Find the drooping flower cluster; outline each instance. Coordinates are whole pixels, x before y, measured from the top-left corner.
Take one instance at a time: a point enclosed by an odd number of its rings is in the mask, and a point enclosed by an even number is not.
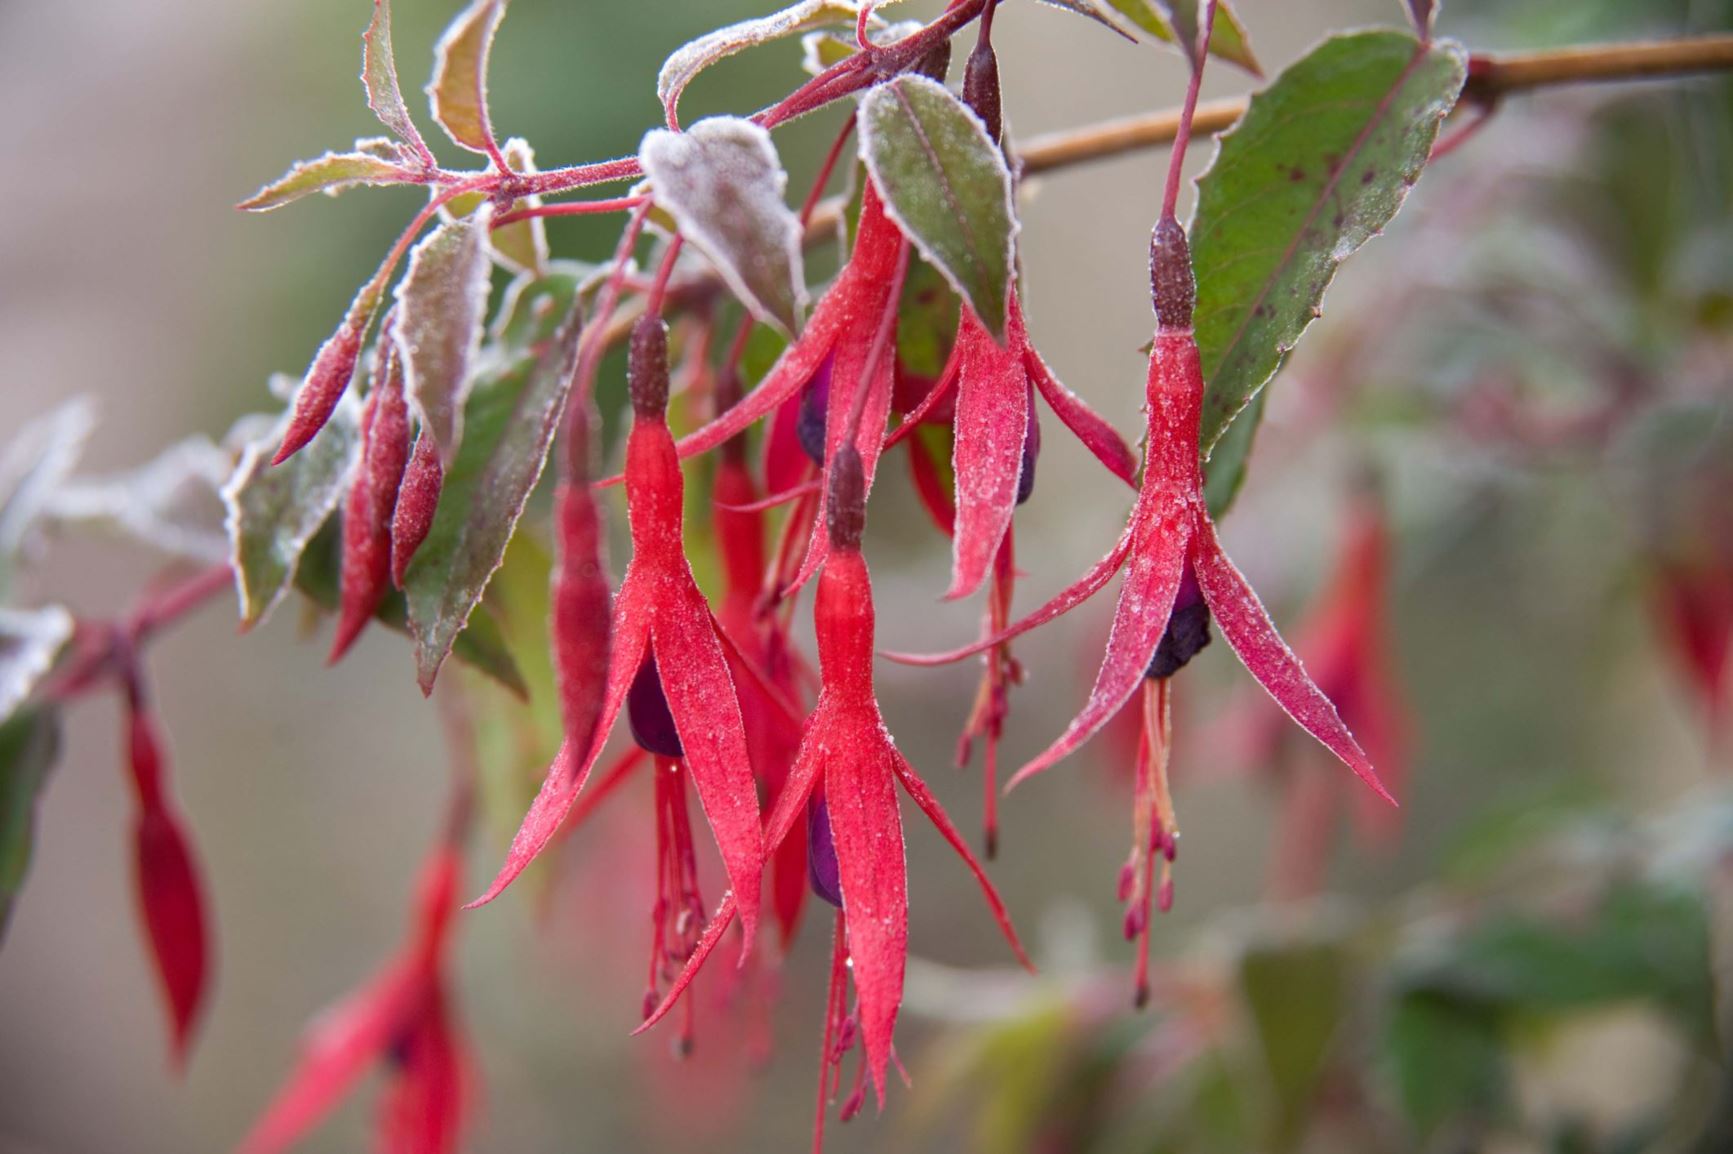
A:
[[[648,771],[653,799],[651,939],[640,1030],[686,1006],[676,1052],[693,1047],[690,986],[738,920],[741,964],[788,948],[810,895],[836,909],[820,1068],[818,1135],[835,1100],[845,1120],[861,1108],[869,1081],[882,1107],[905,985],[910,888],[898,791],[908,795],[973,873],[1016,956],[1028,964],[1001,898],[945,810],[890,738],[872,676],[877,615],[862,542],[880,454],[906,440],[919,495],[953,545],[948,601],[987,591],[982,634],[974,645],[917,664],[985,654],[983,676],[959,744],[959,761],[984,744],[987,853],[996,847],[997,757],[1021,669],[1008,644],[1125,575],[1102,668],[1081,714],[1012,784],[1058,764],[1132,701],[1141,720],[1133,800],[1133,847],[1120,882],[1127,936],[1138,940],[1139,1001],[1147,994],[1151,909],[1170,905],[1178,827],[1168,781],[1171,681],[1218,629],[1257,680],[1296,721],[1382,794],[1373,765],[1222,550],[1204,498],[1199,449],[1205,386],[1191,323],[1195,290],[1187,236],[1172,212],[1181,145],[1150,255],[1157,330],[1147,375],[1144,458],[1051,372],[1030,338],[1017,271],[1014,164],[1007,162],[992,27],[997,0],[958,0],[935,22],[887,46],[871,4],[861,4],[849,58],[758,118],[681,131],[675,107],[688,76],[671,62],[663,93],[669,128],[647,136],[642,160],[545,183],[506,165],[484,112],[447,131],[494,166],[474,182],[446,183],[392,112],[400,162],[433,182],[441,232],[416,247],[406,282],[452,268],[444,289],[468,311],[491,258],[515,271],[537,263],[499,231],[563,211],[533,197],[648,172],[651,181],[621,199],[562,208],[633,213],[604,287],[569,286],[564,324],[534,319],[523,369],[469,366],[465,340],[421,326],[406,340],[404,316],[427,302],[405,288],[380,323],[344,510],[338,656],[402,588],[419,647],[432,645],[427,614],[456,618],[428,665],[433,672],[480,598],[550,453],[555,463],[550,633],[564,740],[492,883],[471,906],[489,903],[624,781]],[[427,1059],[399,1071],[398,1097],[420,1101],[428,1148],[447,1149],[464,1109],[439,968],[450,893],[427,897],[417,944],[344,1021],[339,1047],[327,1027],[302,1073],[260,1125],[252,1149],[275,1149],[313,1121],[364,1060],[408,1047]],[[1080,582],[1016,621],[1015,510],[1033,495],[1042,439],[1035,397],[1137,498],[1121,540]],[[606,580],[594,382],[609,332],[628,333],[624,492],[632,553],[616,590]],[[850,134],[860,137],[865,173],[842,267],[807,319],[799,237]],[[276,459],[316,449],[356,368],[386,280],[376,279],[307,375]],[[766,129],[840,95],[864,92],[799,219],[789,213]],[[958,300],[956,325],[935,335],[937,373],[924,381],[902,365],[909,278],[919,259]],[[707,497],[720,587],[706,598],[689,557],[686,462],[715,450]],[[699,250],[749,312],[716,369],[714,292],[687,270]],[[780,330],[789,344],[754,388],[743,388],[743,354],[756,323]],[[498,543],[430,602],[427,571],[456,541]],[[702,893],[692,794],[721,859],[728,889],[710,904]],[[952,32],[980,18],[960,101],[942,86]],[[633,259],[654,209],[667,233],[653,278],[637,278]],[[485,62],[484,4],[441,47]],[[816,670],[798,652],[795,612],[812,580]],[[670,427],[670,395],[679,379],[685,408],[707,422],[678,439]],[[1215,6],[1209,4],[1194,37],[1188,126]],[[458,441],[464,399],[507,406],[508,420],[476,418]],[[765,874],[770,874],[776,946],[757,941]],[[690,299],[701,305],[674,330],[681,371],[672,372],[669,314]],[[632,743],[598,770],[622,712]],[[858,1042],[863,1058],[845,1096],[843,1060]],[[370,42],[369,92],[388,86]],[[523,428],[540,438],[523,468]],[[756,470],[747,437],[764,425]]]

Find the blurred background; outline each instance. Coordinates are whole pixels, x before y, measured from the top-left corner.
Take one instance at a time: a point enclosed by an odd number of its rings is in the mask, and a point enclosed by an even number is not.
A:
[[[1264,751],[1247,675],[1218,644],[1178,686],[1174,772],[1183,840],[1174,910],[1156,923],[1157,998],[1135,1017],[1114,884],[1129,841],[1130,746],[1110,735],[1006,801],[996,878],[1044,973],[1016,974],[966,873],[921,820],[908,819],[913,966],[900,1046],[915,1086],[829,1135],[833,1150],[1717,1149],[1713,1117],[1727,1078],[1711,1019],[1733,814],[1713,785],[1730,766],[1704,687],[1714,684],[1689,590],[1732,574],[1733,86],[1695,81],[1522,96],[1425,177],[1393,229],[1345,267],[1319,323],[1280,380],[1225,543],[1292,637],[1327,596],[1359,510],[1373,506],[1390,548],[1382,682],[1402,704],[1409,752],[1399,818],[1354,826],[1348,777],[1296,744]],[[227,606],[207,610],[154,645],[149,656],[183,807],[196,833],[216,914],[217,985],[190,1068],[177,1079],[131,901],[120,713],[106,696],[77,705],[40,814],[35,860],[0,953],[0,1150],[30,1154],[224,1150],[241,1137],[289,1067],[303,1023],[370,973],[402,940],[415,871],[440,822],[449,761],[402,637],[376,629],[334,670],[293,603],[256,633],[237,637]],[[239,415],[272,408],[267,374],[301,371],[420,194],[368,189],[254,218],[231,207],[291,162],[378,132],[355,81],[366,0],[265,4],[0,2],[0,187],[0,439],[80,394],[97,406],[83,472],[129,470],[191,432],[219,437]],[[667,1036],[626,1039],[640,1011],[648,801],[629,793],[568,849],[560,877],[463,917],[455,988],[483,1090],[469,1148],[494,1151],[800,1148],[810,1130],[828,933],[810,911],[767,1034],[729,1009],[702,1012],[694,1058],[672,1062]],[[1043,176],[1024,196],[1024,296],[1034,339],[1057,374],[1123,430],[1139,429],[1150,226],[1163,152]],[[668,52],[704,30],[767,8],[757,0],[516,1],[493,53],[494,124],[533,143],[543,167],[628,153],[658,117],[654,73]],[[1178,102],[1185,64],[1046,6],[1013,2],[996,25],[1010,132],[1025,137]],[[1729,5],[1701,0],[1454,0],[1439,29],[1481,51],[1730,28]],[[869,540],[885,648],[926,649],[974,636],[977,607],[937,603],[949,557],[897,469],[886,469]],[[1126,500],[1076,445],[1049,436],[1036,494],[1017,519],[1028,606],[1080,573],[1119,532]],[[883,666],[880,698],[899,744],[971,835],[980,821],[978,775],[951,767],[976,672]],[[1105,631],[1106,598],[1018,645],[1033,681],[1015,695],[1003,756],[1014,765],[1045,746],[1081,702]],[[69,534],[50,543],[12,597],[117,614],[161,563],[132,544]],[[1395,0],[1244,0],[1238,7],[1271,76],[1331,28],[1404,20]],[[685,116],[759,108],[799,82],[798,46],[784,43],[718,66],[690,90]],[[411,102],[452,4],[398,0],[396,54]],[[341,1152],[368,1145],[373,1093],[365,1086],[303,1148]],[[777,134],[800,189],[837,125],[834,111]],[[600,261],[613,246],[615,221],[553,226],[555,255]],[[474,842],[469,889],[491,873],[520,812],[499,811]],[[1247,91],[1249,77],[1216,67],[1204,96]]]

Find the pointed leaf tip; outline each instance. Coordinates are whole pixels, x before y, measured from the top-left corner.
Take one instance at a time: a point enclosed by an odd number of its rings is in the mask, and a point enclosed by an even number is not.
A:
[[[363,36],[363,82],[368,104],[380,122],[411,148],[424,165],[431,166],[435,160],[413,121],[403,98],[395,65],[391,37],[389,0],[374,0],[374,14]]]
[[[257,212],[270,211],[316,192],[334,195],[358,184],[387,185],[412,181],[413,174],[394,163],[375,155],[361,152],[336,153],[329,152],[315,159],[298,162],[282,177],[261,189],[251,197],[236,206],[243,210]]]

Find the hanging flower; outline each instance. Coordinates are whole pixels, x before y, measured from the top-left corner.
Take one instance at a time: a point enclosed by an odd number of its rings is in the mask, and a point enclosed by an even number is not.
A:
[[[173,1061],[177,1068],[185,1067],[193,1035],[208,992],[210,963],[205,894],[191,842],[173,802],[162,742],[135,657],[129,647],[122,650],[127,728],[128,765],[137,805],[133,831],[134,873],[139,906],[170,1017]]]
[[[458,1148],[469,1106],[470,1062],[451,1007],[447,982],[452,920],[461,872],[461,849],[470,824],[471,790],[466,781],[458,785],[443,835],[424,866],[415,905],[413,934],[403,950],[365,986],[320,1014],[303,1037],[300,1061],[239,1148],[240,1154],[272,1154],[287,1149],[322,1121],[373,1064],[387,1069],[387,1083],[377,1122],[377,1147],[386,1154],[453,1154]]]
[[[697,894],[686,795],[688,781],[694,787],[717,842],[750,948],[756,926],[763,848],[757,798],[741,710],[720,631],[695,581],[683,549],[684,484],[665,416],[668,391],[667,328],[659,317],[645,316],[632,331],[628,372],[634,417],[627,447],[626,485],[633,554],[615,600],[610,663],[604,703],[588,749],[567,738],[491,886],[472,906],[484,904],[499,895],[547,845],[573,806],[623,708],[635,740],[656,759],[659,887],[650,997],[653,1002],[655,975],[684,958],[703,918]]]
[[[786,786],[770,817],[765,840],[774,849],[800,824],[807,825],[811,884],[818,896],[837,906],[838,953],[848,961],[834,967],[823,1076],[828,1087],[833,1068],[858,1035],[865,1052],[865,1069],[882,1103],[907,955],[907,881],[902,828],[895,792],[899,784],[957,852],[980,883],[995,918],[1019,958],[1027,962],[999,896],[938,801],[892,743],[877,704],[872,673],[874,618],[870,579],[859,548],[867,496],[864,467],[852,445],[844,444],[831,461],[827,524],[828,552],[818,585],[815,610],[822,688]],[[679,979],[640,1030],[655,1024],[670,1010],[721,937],[736,909],[733,897],[725,899]],[[852,979],[859,1003],[846,1029],[835,1025],[844,999],[843,974]]]

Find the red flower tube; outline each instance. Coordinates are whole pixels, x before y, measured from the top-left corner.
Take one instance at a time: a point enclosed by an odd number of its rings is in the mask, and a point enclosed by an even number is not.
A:
[[[858,997],[858,1032],[866,1054],[866,1067],[882,1105],[885,1077],[892,1055],[892,1037],[902,995],[907,946],[907,876],[896,786],[900,785],[973,872],[1001,929],[1020,960],[1028,963],[997,892],[934,796],[892,743],[876,701],[872,671],[874,623],[870,578],[859,547],[867,496],[864,467],[853,447],[845,443],[831,462],[827,520],[828,556],[820,575],[815,610],[822,688],[788,781],[769,819],[766,841],[774,849],[805,819],[810,828],[812,881],[821,896],[838,904],[839,957],[845,952],[849,965],[835,969],[852,977]],[[724,901],[679,979],[640,1030],[653,1026],[671,1009],[722,936],[736,908],[732,897]],[[849,1046],[827,1044],[824,1077]],[[842,991],[832,988],[832,1008],[841,1004]]]
[[[630,704],[635,737],[663,762],[679,767],[680,807],[667,798],[667,815],[683,814],[684,781],[689,774],[718,845],[746,933],[745,953],[755,933],[764,845],[743,719],[720,631],[694,579],[683,549],[683,478],[665,416],[668,383],[667,328],[658,317],[647,316],[633,329],[628,369],[634,416],[627,447],[626,486],[633,553],[615,600],[610,664],[602,709],[587,749],[568,737],[512,843],[505,862],[489,889],[470,906],[482,905],[499,895],[548,844],[575,802],[621,711]],[[677,835],[670,845],[678,858],[676,874],[683,878],[685,849]]]

